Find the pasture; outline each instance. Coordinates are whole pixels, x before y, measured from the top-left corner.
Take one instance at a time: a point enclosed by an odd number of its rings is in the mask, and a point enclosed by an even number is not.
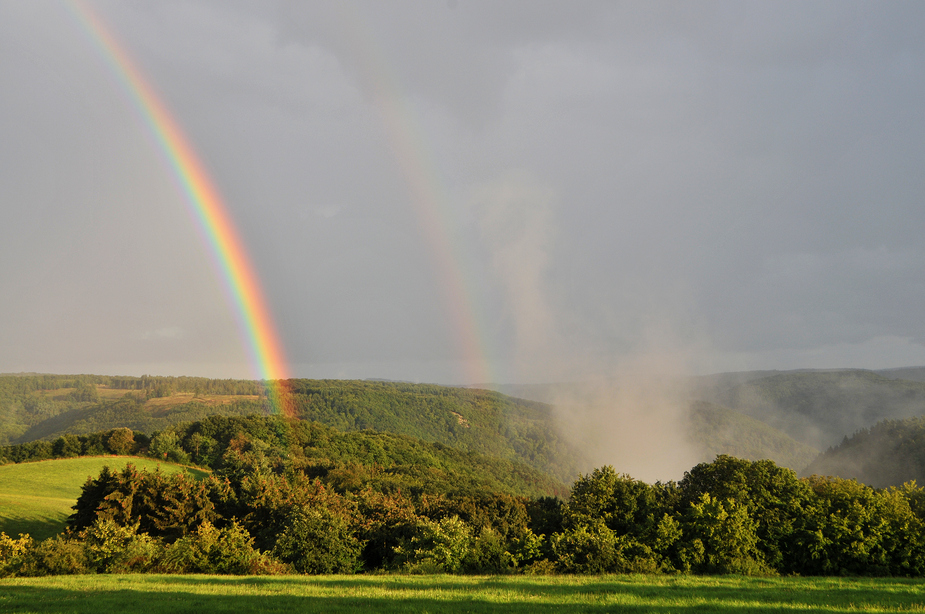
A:
[[[925,584],[922,580],[854,578],[748,578],[729,576],[404,576],[400,575],[259,577],[134,575],[88,575],[0,580],[0,612],[102,614],[137,610],[152,614],[183,612],[353,612],[362,610],[391,613],[432,612],[509,612],[518,613],[569,612],[722,612],[726,614],[798,612],[896,612],[925,611]]]
[[[120,470],[130,462],[138,468],[153,471],[160,467],[165,474],[189,470],[199,477],[204,476],[206,472],[148,458],[117,456],[102,456],[60,459],[5,465],[0,466],[0,531],[12,537],[27,533],[37,540],[48,538],[62,531],[83,486],[89,476],[96,477],[105,464],[114,470]]]

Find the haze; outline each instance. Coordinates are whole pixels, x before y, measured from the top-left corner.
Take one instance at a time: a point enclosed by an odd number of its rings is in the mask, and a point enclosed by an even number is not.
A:
[[[124,45],[196,147],[241,231],[264,287],[296,377],[394,379],[470,385],[473,360],[497,383],[558,382],[610,376],[628,364],[675,373],[820,367],[882,368],[925,363],[925,171],[925,4],[897,3],[450,2],[94,2],[89,4]],[[66,3],[0,1],[0,372],[253,376],[227,296],[172,175],[119,83]],[[481,355],[466,354],[446,291],[453,282],[464,288]],[[429,226],[414,196],[414,177],[434,187],[437,226]]]

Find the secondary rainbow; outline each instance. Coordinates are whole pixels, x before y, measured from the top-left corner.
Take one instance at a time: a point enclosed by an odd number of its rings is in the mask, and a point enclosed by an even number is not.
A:
[[[363,77],[371,87],[392,149],[408,188],[424,238],[428,243],[451,325],[455,333],[457,346],[462,355],[464,375],[468,384],[491,383],[492,375],[486,349],[489,345],[478,307],[476,287],[466,265],[465,251],[457,240],[448,196],[424,132],[420,129],[397,76],[364,16],[352,2],[334,3],[343,27],[343,34]]]
[[[218,191],[180,127],[129,55],[98,16],[83,2],[74,0],[69,4],[127,94],[153,138],[181,189],[222,278],[240,328],[255,375],[267,383],[269,397],[274,411],[289,413],[286,409],[284,380],[289,378],[288,364],[282,344],[257,275],[244,244]]]

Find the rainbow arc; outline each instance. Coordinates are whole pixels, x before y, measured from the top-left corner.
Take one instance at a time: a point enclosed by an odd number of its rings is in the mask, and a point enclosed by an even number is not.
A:
[[[155,141],[158,149],[181,188],[188,206],[194,216],[216,264],[232,302],[234,312],[246,344],[251,363],[258,378],[265,380],[272,411],[291,415],[287,383],[290,376],[284,348],[253,264],[225,203],[202,163],[179,125],[131,57],[99,17],[84,3],[74,0],[70,5],[122,87]]]

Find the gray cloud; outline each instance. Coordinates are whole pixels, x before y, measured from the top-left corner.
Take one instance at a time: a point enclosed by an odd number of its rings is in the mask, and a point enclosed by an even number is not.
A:
[[[223,194],[258,269],[297,374],[462,382],[468,370],[445,296],[450,274],[464,280],[493,373],[525,381],[607,376],[649,354],[651,330],[670,337],[684,371],[817,366],[883,367],[925,362],[925,330],[915,307],[923,302],[925,120],[921,116],[925,91],[925,9],[916,3],[756,3],[468,2],[92,2],[176,116]],[[119,84],[73,16],[58,3],[0,1],[0,288],[0,370],[175,371],[240,377],[250,373],[234,312],[176,184]],[[430,185],[456,270],[441,270],[409,184],[408,155],[417,179]],[[183,335],[138,338],[171,328]],[[395,134],[405,135],[411,152],[402,150]]]

